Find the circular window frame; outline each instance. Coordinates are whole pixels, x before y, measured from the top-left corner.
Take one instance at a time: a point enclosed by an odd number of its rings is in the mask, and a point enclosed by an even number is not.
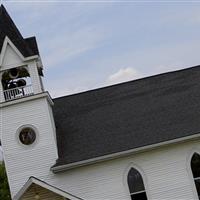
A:
[[[16,136],[17,138],[17,140],[21,147],[22,146],[26,148],[29,148],[34,146],[38,143],[39,133],[36,127],[32,125],[28,124],[26,125],[24,125],[19,128],[18,128]],[[36,138],[35,139],[33,142],[34,143],[28,144],[23,144],[21,140],[20,139],[20,134],[23,129],[25,129],[28,128],[32,129],[35,133]]]

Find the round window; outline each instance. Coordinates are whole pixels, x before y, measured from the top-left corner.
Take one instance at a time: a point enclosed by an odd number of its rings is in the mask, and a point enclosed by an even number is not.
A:
[[[19,136],[19,140],[20,140],[22,144],[26,145],[30,145],[33,144],[36,139],[36,135],[35,131],[31,128],[24,128],[20,131]]]

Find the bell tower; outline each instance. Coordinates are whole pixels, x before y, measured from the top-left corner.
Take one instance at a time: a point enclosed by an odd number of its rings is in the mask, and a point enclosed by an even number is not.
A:
[[[42,80],[42,76],[43,76],[42,70],[43,70],[39,55],[32,56],[30,60],[23,57],[19,51],[16,48],[10,39],[6,36],[3,45],[1,53],[0,71],[1,85],[1,97],[0,101],[1,103],[29,96],[41,93],[45,92],[44,91]]]
[[[12,20],[3,6],[1,4],[0,11],[0,48],[1,52],[0,57],[0,76],[1,80],[0,89],[1,96],[0,100],[1,104],[3,102],[12,100],[44,92],[42,81],[42,77],[43,75],[42,71],[43,69],[35,37],[32,37],[24,39]]]
[[[10,17],[3,5],[1,5],[0,8],[0,137],[4,154],[4,158],[12,197],[14,197],[27,180],[32,176],[44,180],[51,176],[50,167],[54,164],[57,157],[57,151],[54,120],[52,110],[53,102],[48,92],[45,91],[42,82],[43,68],[35,37],[24,38],[19,31]]]

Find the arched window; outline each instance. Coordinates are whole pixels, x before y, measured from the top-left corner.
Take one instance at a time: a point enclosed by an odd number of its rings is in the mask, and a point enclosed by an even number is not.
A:
[[[128,183],[130,194],[132,200],[147,200],[147,197],[143,181],[141,174],[134,168],[131,168],[128,174]]]
[[[200,155],[196,153],[194,153],[191,160],[191,167],[193,175],[194,180],[196,187],[199,199],[200,199]]]

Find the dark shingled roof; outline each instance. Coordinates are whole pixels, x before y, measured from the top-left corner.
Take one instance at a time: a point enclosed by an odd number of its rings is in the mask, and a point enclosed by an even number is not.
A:
[[[0,51],[1,51],[5,37],[7,36],[13,43],[22,54],[25,57],[27,57],[35,55],[39,55],[39,52],[37,47],[37,43],[35,37],[24,39],[14,23],[9,15],[3,5],[1,5],[0,8]]]
[[[200,133],[200,66],[196,66],[188,69],[162,74],[95,90],[69,96],[54,99],[55,104],[53,110],[56,125],[58,150],[59,158],[55,166],[72,163],[128,150],[175,139]]]

